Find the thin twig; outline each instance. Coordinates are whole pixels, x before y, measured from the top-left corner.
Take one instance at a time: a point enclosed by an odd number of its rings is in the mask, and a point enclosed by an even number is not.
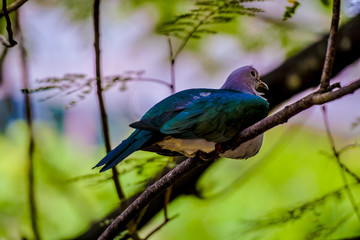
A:
[[[131,78],[128,80],[125,81],[140,81],[151,82],[159,84],[164,85],[170,88],[171,92],[173,92],[173,88],[171,83],[170,85],[168,82],[158,79],[154,78],[140,77],[142,78]]]
[[[351,170],[344,164],[342,162],[342,166],[344,170],[345,171],[359,183],[360,183],[360,176],[359,176]],[[337,153],[339,157],[340,157],[342,153],[341,150],[337,150]],[[349,148],[345,148],[348,146],[346,146],[342,149],[351,149]],[[351,146],[353,145],[348,145]],[[332,154],[331,157],[333,156]]]
[[[194,26],[193,27],[192,31],[190,31],[186,37],[183,40],[178,48],[173,55],[173,59],[176,59],[178,56],[182,51],[186,45],[187,43],[190,39],[203,24],[211,17],[215,14],[216,14],[216,10],[214,10],[208,13],[208,14]]]
[[[7,0],[3,0],[2,2],[3,6],[2,7],[2,11],[5,17],[6,21],[6,28],[8,35],[8,40],[9,38],[8,42],[5,37],[1,36],[0,39],[0,40],[6,48],[7,47],[12,47],[16,45],[18,43],[14,40],[13,36],[13,32],[12,30],[10,16],[9,18],[7,7]]]
[[[15,1],[8,6],[7,7],[7,12],[10,13],[16,10],[20,7],[29,0],[18,0],[16,1]],[[0,9],[0,18],[5,16],[5,15],[4,11]]]
[[[350,149],[360,147],[360,144],[354,143],[356,144],[353,144],[347,145],[342,148],[339,150],[338,151],[339,155],[343,154],[345,152]]]
[[[3,82],[3,72],[5,60],[8,52],[8,48],[4,47],[1,53],[0,58],[0,87]]]
[[[111,147],[109,130],[106,110],[103,98],[102,90],[101,69],[101,62],[100,39],[100,0],[94,0],[94,11],[93,15],[94,33],[94,41],[95,57],[96,77],[97,95],[100,109],[101,117],[102,130],[106,151],[108,154],[111,150]],[[112,170],[113,175],[113,179],[118,197],[119,197],[120,201],[126,198],[122,190],[119,180],[118,173],[115,166]]]
[[[254,221],[253,226],[250,230],[259,230],[263,228],[285,223],[293,220],[298,219],[304,215],[308,210],[312,211],[321,205],[322,205],[327,201],[332,198],[337,198],[342,196],[346,190],[344,186],[336,189],[330,192],[325,193],[324,195],[320,196],[301,204],[289,209],[283,210],[278,210],[272,214],[265,217],[265,219],[261,217]],[[350,185],[355,188],[355,187],[359,188],[359,183],[354,183]],[[352,215],[355,213],[352,211],[347,215]]]
[[[351,170],[345,165],[342,163],[342,166],[344,170],[345,171],[351,176],[358,182],[360,183],[360,177]],[[340,158],[341,153],[340,155],[338,150],[338,154]]]
[[[360,79],[353,82],[347,86],[341,88],[335,91],[323,93],[318,92],[312,93],[299,100],[294,103],[287,106],[283,109],[272,115],[262,120],[240,132],[239,135],[228,143],[224,143],[221,148],[225,151],[237,146],[242,143],[251,139],[280,124],[286,123],[289,119],[302,111],[311,107],[315,105],[321,105],[328,102],[338,99],[346,95],[350,94],[354,92],[360,88]]]
[[[166,218],[163,222],[147,235],[143,240],[148,240],[151,236],[157,232],[169,222],[179,216],[178,214],[170,218]]]
[[[101,116],[102,127],[104,140],[105,144],[106,151],[108,154],[111,150],[110,136],[108,124],[107,115],[103,98],[102,90],[101,67],[101,62],[100,39],[100,0],[94,0],[94,11],[93,15],[94,33],[94,41],[95,57],[96,75],[96,79],[97,93],[99,104]],[[120,202],[124,200],[125,196],[121,187],[119,179],[119,175],[117,170],[115,166],[112,169],[112,177]],[[135,240],[140,239],[137,232],[137,227],[135,222],[132,218],[128,223],[127,227],[131,236]]]
[[[169,52],[170,56],[170,71],[171,83],[170,88],[172,93],[174,94],[175,92],[175,62],[176,58],[174,57],[173,48],[171,40],[171,39],[168,35],[167,39],[168,39]]]
[[[99,240],[109,239],[113,239],[117,234],[119,227],[125,225],[132,219],[155,197],[173,184],[179,177],[184,175],[204,163],[205,162],[197,158],[189,158],[181,163],[154,184],[147,188],[130,206],[123,211],[121,215],[116,218],[112,223],[103,233],[99,238]]]
[[[242,131],[237,138],[232,140],[233,142],[224,146],[228,151],[231,147],[251,139],[268,130],[287,121],[292,117],[298,114],[298,113],[315,105],[320,105],[327,102],[332,101],[355,91],[360,88],[360,80],[357,80],[349,85],[335,91],[323,93],[317,92],[310,94],[302,99],[286,107],[282,110],[264,119],[250,127]],[[120,214],[103,233],[99,238],[100,240],[109,239],[113,239],[117,234],[119,229],[130,221],[155,197],[161,193],[186,174],[198,167],[207,163],[197,158],[189,158],[181,163],[171,171],[154,184],[146,189],[129,207]],[[215,151],[210,154],[213,159],[217,158],[217,152]]]
[[[324,92],[324,91],[328,91],[329,84],[332,72],[332,70],[335,58],[338,28],[340,16],[340,10],[341,0],[333,0],[333,9],[332,18],[329,37],[328,40],[327,50],[323,69],[320,84],[320,90]]]
[[[344,186],[350,202],[357,217],[360,223],[360,215],[359,208],[356,202],[354,195],[353,195],[348,183],[345,172],[346,172],[343,164],[340,159],[340,155],[336,149],[335,142],[331,133],[329,122],[327,115],[326,107],[324,106],[322,107],[324,123],[327,135],[334,155],[340,170],[340,173],[344,183]]]
[[[28,180],[28,195],[30,210],[30,216],[32,229],[35,239],[38,240],[40,239],[39,226],[38,228],[37,206],[35,190],[35,182],[34,173],[35,169],[34,162],[34,155],[35,145],[33,125],[33,114],[32,110],[30,94],[25,94],[25,113],[29,136],[28,159],[28,170],[27,174]],[[28,67],[27,52],[25,48],[24,43],[21,27],[19,12],[16,16],[16,26],[17,34],[19,38],[20,55],[21,61],[22,74],[23,88],[29,88],[29,76]]]
[[[169,218],[168,217],[168,205],[170,201],[172,189],[172,186],[170,186],[170,187],[166,189],[164,199],[164,218],[166,222]]]

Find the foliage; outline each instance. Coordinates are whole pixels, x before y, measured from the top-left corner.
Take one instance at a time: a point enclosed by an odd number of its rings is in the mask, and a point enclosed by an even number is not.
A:
[[[233,20],[237,15],[244,15],[253,16],[257,13],[263,11],[258,8],[250,8],[243,5],[244,2],[261,1],[259,0],[238,1],[236,0],[200,0],[195,2],[196,8],[187,13],[179,15],[172,21],[164,24],[158,29],[160,34],[168,36],[174,36],[183,39],[193,38],[197,39],[206,34],[213,34],[217,32],[208,27],[214,24],[227,23]]]
[[[42,123],[35,124],[37,148],[34,155],[37,168],[35,175],[36,183],[38,188],[37,197],[39,205],[39,216],[40,230],[44,239],[66,239],[88,227],[86,219],[94,219],[101,218],[108,210],[112,206],[118,201],[112,185],[110,173],[98,174],[98,170],[90,170],[104,154],[102,146],[89,146],[62,136],[49,125]],[[27,188],[25,182],[18,179],[26,179],[24,170],[26,152],[27,138],[23,133],[28,131],[25,122],[17,121],[9,125],[4,135],[0,134],[0,150],[3,161],[0,161],[0,186],[1,190],[0,201],[0,239],[20,239],[31,235],[28,213],[28,205],[25,193]],[[169,158],[150,153],[143,153],[139,152],[128,159],[119,168],[122,183],[126,186],[126,193],[129,197],[134,193],[144,189],[144,181],[152,177],[165,166],[169,164]]]
[[[360,126],[360,117],[357,117],[359,118],[355,118],[357,119],[353,122],[351,127],[354,128],[356,128]]]
[[[313,239],[336,239],[337,231],[343,229],[341,222],[345,220],[348,236],[357,231],[357,220],[349,215],[352,211],[342,187],[336,164],[319,153],[319,149],[328,149],[326,136],[316,131],[295,127],[282,127],[269,133],[265,139],[264,147],[261,151],[260,155],[248,161],[238,161],[223,159],[216,163],[204,176],[198,186],[202,193],[202,200],[195,197],[182,197],[170,205],[169,213],[171,217],[179,213],[179,217],[171,221],[168,225],[155,235],[153,239],[198,239],[202,236],[208,239],[229,239],[231,236],[236,239],[272,239],[273,235],[280,239],[306,239],[300,237],[313,234]],[[41,230],[44,234],[44,239],[68,238],[87,228],[84,216],[88,219],[95,219],[103,216],[105,211],[116,202],[116,196],[113,192],[113,187],[108,174],[97,175],[91,168],[103,154],[95,147],[81,145],[61,136],[43,123],[35,127],[38,133],[37,142],[40,147],[36,151],[36,158],[39,168],[36,174],[36,178],[39,185],[40,223],[46,223]],[[23,235],[28,235],[27,221],[20,219],[26,219],[26,199],[21,195],[26,185],[16,179],[25,178],[19,167],[23,164],[21,156],[26,153],[17,149],[25,149],[26,140],[21,133],[26,130],[26,125],[20,121],[9,126],[5,135],[0,135],[0,148],[4,161],[0,161],[1,185],[2,193],[0,197],[0,236],[10,239],[16,239]],[[143,188],[144,180],[154,176],[157,171],[168,164],[168,158],[145,152],[139,152],[119,166],[122,181],[129,195]],[[350,149],[345,162],[359,165],[357,158],[360,148]],[[163,219],[160,213],[153,223],[141,232],[143,236]],[[350,187],[360,197],[359,187],[353,183]],[[280,137],[287,136],[287,141],[273,141]],[[324,237],[332,229],[336,229],[328,237]],[[222,191],[234,182],[227,191]],[[248,178],[237,178],[249,174]],[[19,230],[7,232],[9,228]],[[215,190],[222,193],[213,195]],[[314,237],[322,231],[321,235]]]
[[[290,6],[286,7],[286,11],[284,12],[283,19],[285,21],[292,17],[295,13],[296,9],[300,6],[300,3],[297,1],[292,1],[294,0],[290,1],[288,1],[292,3],[292,6]]]
[[[266,136],[263,148],[257,156],[248,161],[237,161],[225,159],[220,160],[208,170],[199,183],[198,188],[201,192],[200,198],[185,196],[171,204],[169,211],[170,217],[179,213],[179,217],[175,219],[159,232],[154,239],[219,239],[285,239],[338,239],[345,236],[355,235],[359,228],[359,224],[348,201],[338,170],[337,164],[320,153],[318,149],[328,149],[326,135],[312,129],[284,126],[269,132]],[[356,161],[360,148],[349,150],[345,161],[359,166]],[[349,186],[359,200],[360,192],[359,183],[353,182]],[[162,215],[159,214],[152,226],[148,227],[145,232],[150,231],[162,221]]]
[[[329,6],[330,4],[330,0],[320,0],[323,5],[325,6]]]
[[[76,94],[76,98],[70,101],[66,108],[76,105],[79,101],[83,100],[93,92],[96,83],[96,79],[87,77],[85,74],[66,74],[62,77],[53,77],[42,79],[35,81],[41,86],[34,89],[22,89],[23,94],[28,94],[47,91],[52,90],[57,90],[57,92],[53,94],[41,99],[41,101],[45,101],[58,96],[66,96]],[[104,91],[109,89],[113,87],[118,83],[120,83],[120,87],[119,90],[122,91],[126,90],[127,85],[126,84],[130,81],[143,80],[145,81],[150,79],[143,78],[144,71],[128,71],[123,74],[114,76],[103,77],[102,82]]]
[[[282,139],[273,146],[266,140],[261,154],[250,161],[230,161],[222,159],[206,173],[199,184],[202,199],[191,197],[182,197],[170,205],[170,217],[180,212],[180,216],[155,236],[159,239],[232,239],[294,239],[294,233],[301,233],[299,239],[320,239],[341,236],[341,232],[356,233],[359,228],[356,219],[351,218],[353,213],[347,202],[341,180],[337,176],[336,164],[322,157],[318,151],[327,147],[325,137],[316,131],[292,129],[286,129]],[[109,173],[100,175],[89,170],[103,155],[98,147],[81,145],[62,136],[43,124],[36,127],[37,145],[35,156],[38,168],[36,178],[39,193],[40,215],[39,219],[45,239],[67,238],[81,232],[88,227],[85,220],[101,218],[117,202],[110,179]],[[21,121],[9,126],[4,136],[0,135],[0,147],[3,160],[0,169],[2,195],[0,197],[0,236],[16,239],[26,236],[31,236],[26,214],[27,203],[24,196],[25,184],[17,179],[25,179],[22,167],[26,146],[26,127]],[[221,24],[226,27],[240,15],[251,16],[263,10],[245,7],[243,3],[255,1],[245,1],[219,0],[209,1],[201,0],[195,2],[196,8],[161,26],[158,31],[165,36],[179,38],[185,45],[188,39],[201,37],[219,32],[215,26]],[[133,155],[119,166],[122,182],[125,187],[127,196],[145,188],[145,181],[153,177],[164,167],[172,163],[171,159],[148,153],[140,152]],[[55,77],[38,80],[39,87],[35,89],[23,89],[24,93],[55,91],[43,101],[58,96],[75,95],[75,99],[71,100],[68,106],[73,106],[93,93],[96,80],[83,74],[67,74],[62,77]],[[168,84],[162,80],[144,78],[144,71],[130,71],[123,74],[104,77],[103,91],[118,86],[122,92],[130,81],[150,81]],[[78,0],[63,2],[73,20],[86,20],[91,14],[91,3]],[[255,34],[252,38],[240,20],[237,24],[241,37],[250,47],[265,44],[267,40],[259,39],[260,34]],[[282,28],[277,36],[284,47],[289,41],[293,44],[294,35],[289,34],[289,28]],[[357,161],[359,146],[354,144],[346,158],[346,163],[350,163],[360,168]],[[292,17],[300,3],[292,0],[293,6],[287,7],[284,16],[284,20]],[[274,140],[284,129],[271,132],[266,138]],[[352,191],[359,197],[358,182],[350,185]],[[153,1],[165,8],[169,5],[169,1]],[[174,10],[183,1],[177,1],[170,8]],[[134,4],[148,4],[148,1],[134,1]],[[157,226],[160,219],[159,215],[153,225]],[[358,127],[360,120],[353,123],[354,128]],[[289,139],[289,135],[294,134],[296,138]],[[51,1],[57,4],[61,2]]]
[[[51,8],[52,9],[55,7],[61,7],[65,9],[67,15],[72,21],[77,22],[82,22],[88,19],[92,16],[92,6],[93,8],[92,2],[79,0],[64,0],[60,1],[54,0],[36,0],[36,3],[42,6]]]

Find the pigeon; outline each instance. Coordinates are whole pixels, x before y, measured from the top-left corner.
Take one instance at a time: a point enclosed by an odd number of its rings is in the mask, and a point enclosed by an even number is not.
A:
[[[215,150],[216,144],[226,142],[235,137],[239,132],[266,117],[269,112],[269,103],[261,96],[263,90],[268,90],[268,86],[260,80],[259,72],[252,66],[243,66],[233,71],[220,89],[195,88],[181,91],[166,98],[155,105],[137,122],[130,124],[135,130],[132,134],[104,157],[94,168],[102,166],[101,173],[115,166],[135,151],[142,150],[155,152],[161,155],[194,157],[198,153],[209,153]],[[263,138],[262,134],[241,144],[236,148],[220,153],[219,156],[234,159],[247,159],[258,153],[262,144]]]

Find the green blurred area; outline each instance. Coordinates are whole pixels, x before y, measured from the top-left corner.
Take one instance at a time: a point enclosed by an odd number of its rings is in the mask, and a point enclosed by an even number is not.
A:
[[[331,149],[325,132],[301,126],[284,125],[267,132],[262,149],[258,155],[246,161],[225,159],[219,159],[202,177],[197,186],[202,198],[191,196],[182,196],[171,203],[169,210],[170,217],[178,215],[151,238],[154,239],[250,239],[336,239],[360,235],[360,221],[355,214],[345,190],[339,167],[331,153]],[[93,221],[97,221],[117,207],[119,203],[111,177],[110,171],[101,174],[91,168],[105,155],[104,147],[100,145],[88,145],[60,133],[49,123],[35,122],[35,182],[39,229],[43,239],[69,239],[86,231]],[[243,16],[228,24],[210,26],[219,34],[206,36],[199,40],[190,40],[185,50],[204,65],[209,74],[229,63],[211,54],[207,43],[215,39],[219,47],[224,43],[217,38],[229,39],[237,43],[236,47],[248,52],[256,52],[267,48],[282,49],[288,57],[319,38],[320,34],[301,22],[284,23],[269,19],[260,19]],[[4,133],[0,135],[0,239],[11,239],[32,238],[28,197],[28,158],[27,154],[28,140],[26,123],[18,119],[8,125]],[[156,27],[191,9],[193,1],[104,1],[105,10],[113,7],[119,14],[115,16],[102,12],[106,20],[122,21],[137,11],[145,11],[154,21],[154,26],[140,41],[147,41],[156,35]],[[126,196],[130,196],[144,189],[144,184],[166,165],[171,164],[172,159],[145,152],[136,152],[117,167]],[[75,26],[91,22],[92,5],[82,0],[50,1],[38,0],[36,4],[49,9],[61,8]],[[355,173],[360,175],[360,147],[350,149],[341,155],[341,160]],[[159,213],[140,233],[144,237],[163,221],[163,214]],[[358,203],[360,188],[354,179],[347,173],[351,191]],[[330,6],[325,7],[318,0],[315,4],[320,15],[330,15]],[[337,136],[335,140],[339,147],[354,143],[354,139],[347,139]],[[79,38],[92,39],[92,35],[79,34]],[[0,30],[5,28],[4,22],[0,22]],[[115,123],[119,125],[126,121],[119,120]],[[179,38],[173,42],[179,45]]]
[[[258,155],[246,161],[220,159],[211,167],[201,179],[198,186],[202,199],[192,196],[182,196],[171,203],[169,210],[170,216],[179,215],[153,236],[153,239],[327,239],[354,235],[359,233],[359,221],[356,217],[344,189],[333,194],[325,195],[343,187],[344,183],[341,178],[339,167],[334,159],[325,153],[331,153],[328,141],[324,132],[299,126],[281,126],[266,133],[263,147]],[[84,145],[61,136],[45,124],[36,123],[35,177],[40,229],[44,239],[62,239],[76,236],[88,228],[92,220],[99,219],[116,206],[118,201],[110,177],[110,172],[100,174],[90,168],[103,156],[101,147]],[[4,135],[0,135],[0,150],[2,157],[0,164],[0,235],[5,239],[18,239],[25,236],[31,236],[27,195],[26,126],[24,122],[18,121],[8,127]],[[145,181],[169,162],[169,158],[146,152],[137,152],[118,166],[121,176],[121,181],[128,196],[142,189]],[[342,157],[343,162],[356,173],[360,170],[358,159],[360,148],[355,148],[347,151]],[[140,234],[145,235],[163,221],[161,212]],[[352,185],[351,190],[357,200],[359,198],[360,190],[357,185]],[[352,142],[337,137],[338,144],[343,146]],[[355,180],[347,175],[350,185]]]

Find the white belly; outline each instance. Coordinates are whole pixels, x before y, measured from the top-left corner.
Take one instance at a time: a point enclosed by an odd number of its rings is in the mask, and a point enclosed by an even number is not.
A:
[[[161,141],[156,144],[160,146],[165,149],[178,152],[188,157],[194,157],[198,151],[202,151],[208,153],[212,152],[215,148],[215,142],[210,142],[203,139],[180,139],[168,137]],[[229,150],[219,156],[228,158],[237,159],[244,159],[249,158],[257,154],[262,144],[263,138],[263,133],[255,138],[241,144],[239,147],[232,151]]]

